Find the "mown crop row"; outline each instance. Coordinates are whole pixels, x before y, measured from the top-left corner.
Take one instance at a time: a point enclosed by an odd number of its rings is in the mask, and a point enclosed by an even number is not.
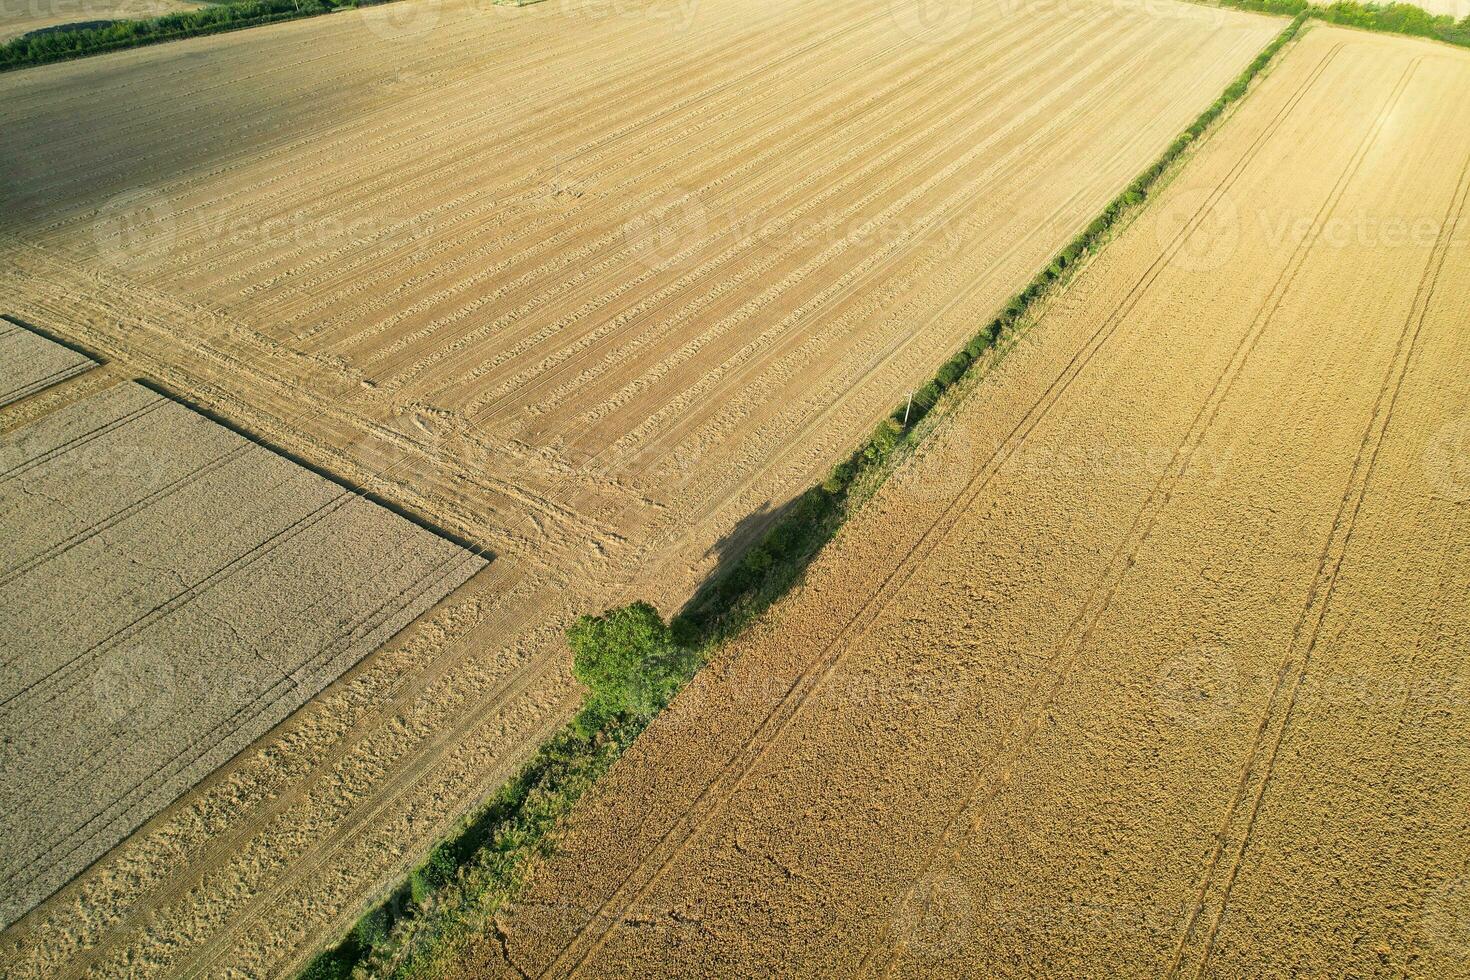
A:
[[[533,861],[551,852],[556,827],[577,802],[710,656],[798,581],[818,551],[835,534],[852,508],[879,486],[895,464],[933,428],[921,425],[947,391],[978,377],[981,358],[992,360],[1035,318],[1043,301],[1061,288],[1151,194],[1182,155],[1237,99],[1306,21],[1300,14],[1263,50],[1244,72],[1142,173],[923,386],[886,418],[858,449],[787,507],[737,565],[706,585],[671,623],[664,623],[651,605],[640,603],[580,619],[567,631],[576,674],[589,691],[583,708],[493,798],[429,855],[388,898],[371,909],[336,947],[317,955],[302,976],[314,980],[353,976],[432,976],[474,936],[494,927],[493,915],[518,892]]]

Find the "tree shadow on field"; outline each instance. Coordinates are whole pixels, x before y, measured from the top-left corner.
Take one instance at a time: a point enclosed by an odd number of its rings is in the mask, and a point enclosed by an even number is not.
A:
[[[836,531],[837,523],[829,497],[815,489],[774,507],[769,500],[742,519],[705,552],[716,560],[707,577],[674,619],[686,642],[711,640],[734,629],[786,593],[801,578],[815,555]]]

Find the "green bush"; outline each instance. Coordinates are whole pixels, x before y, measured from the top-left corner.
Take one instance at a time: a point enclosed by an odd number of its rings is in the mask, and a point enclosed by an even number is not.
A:
[[[850,460],[844,460],[833,467],[823,484],[823,489],[829,493],[836,494],[845,491],[850,483],[855,471],[855,464]]]
[[[1470,15],[1457,23],[1452,16],[1431,14],[1419,6],[1405,3],[1359,3],[1348,0],[1325,6],[1313,6],[1305,0],[1221,0],[1226,6],[1274,14],[1305,16],[1337,24],[1375,31],[1435,39],[1462,46],[1470,46]],[[1274,48],[1262,55],[1274,54]],[[1265,63],[1258,58],[1259,66]]]
[[[945,387],[952,386],[963,376],[970,364],[970,357],[966,353],[953,357],[940,368],[936,375],[936,379]]]
[[[566,632],[573,655],[573,674],[588,688],[587,707],[593,716],[623,716],[646,719],[660,710],[693,669],[693,657],[675,642],[673,633],[652,605],[641,601],[594,616],[584,614]]]

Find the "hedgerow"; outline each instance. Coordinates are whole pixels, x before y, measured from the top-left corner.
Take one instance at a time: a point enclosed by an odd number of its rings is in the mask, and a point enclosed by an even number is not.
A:
[[[391,926],[386,937],[371,940],[354,930],[336,947],[319,955],[303,975],[310,980],[333,980],[350,976],[433,976],[475,936],[495,927],[494,914],[519,892],[531,862],[551,851],[555,827],[710,655],[797,583],[819,549],[834,536],[853,506],[881,482],[899,458],[929,430],[919,424],[939,404],[945,392],[965,383],[979,362],[1036,317],[1039,305],[1069,280],[1147,198],[1180,155],[1218,119],[1298,31],[1306,17],[1297,16],[1210,107],[1020,291],[924,384],[878,425],[867,440],[831,470],[826,479],[797,498],[733,567],[706,585],[673,621],[667,624],[644,602],[581,618],[567,631],[576,673],[588,690],[582,711],[541,748],[517,775],[410,875],[406,883],[367,913],[369,936],[379,937],[385,909]]]
[[[1219,0],[1222,5],[1251,11],[1294,16],[1302,15],[1336,24],[1374,31],[1429,38],[1457,45],[1470,47],[1470,15],[1458,21],[1451,15],[1435,15],[1418,6],[1405,3],[1360,3],[1347,0],[1326,5],[1315,5],[1303,0]]]

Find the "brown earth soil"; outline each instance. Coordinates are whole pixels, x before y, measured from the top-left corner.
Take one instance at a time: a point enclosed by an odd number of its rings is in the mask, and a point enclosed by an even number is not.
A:
[[[1470,209],[1470,55],[1427,43],[1322,28],[1310,30],[1183,172],[967,400],[920,456],[894,477],[823,555],[804,587],[679,696],[582,808],[527,898],[463,963],[466,977],[839,976],[888,977],[1465,976],[1470,917],[1470,599]]]
[[[285,972],[355,917],[578,702],[559,635],[569,616],[642,596],[668,611],[958,346],[1179,132],[1280,29],[1281,21],[1181,4],[1066,3],[1039,20],[999,0],[943,8],[887,1],[544,4],[523,8],[411,1],[9,74],[0,79],[8,174],[0,189],[0,293],[6,310],[86,346],[495,554],[496,561],[420,625],[380,650],[5,934],[0,967],[6,974]]]

